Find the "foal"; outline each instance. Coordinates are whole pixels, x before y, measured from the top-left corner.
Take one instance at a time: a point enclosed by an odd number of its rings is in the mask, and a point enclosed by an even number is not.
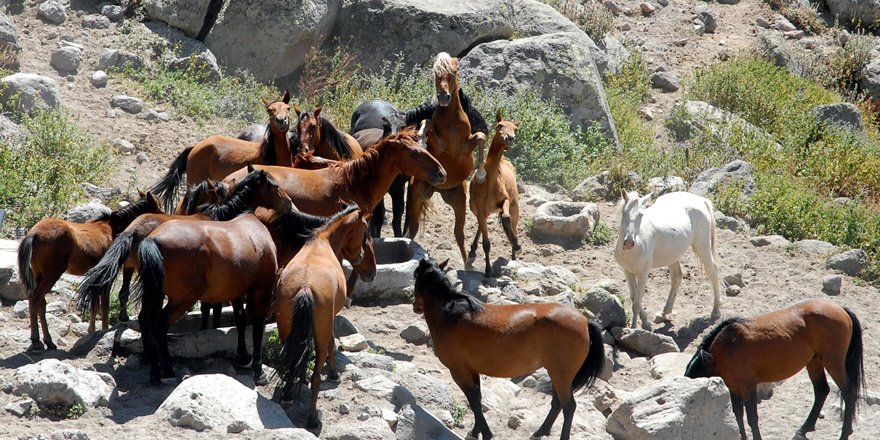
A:
[[[483,249],[485,256],[485,276],[491,276],[490,249],[487,220],[489,215],[500,212],[499,219],[512,248],[511,260],[516,260],[516,252],[521,249],[516,234],[519,218],[519,204],[515,170],[512,164],[503,157],[503,152],[512,147],[519,124],[503,120],[501,110],[497,110],[495,134],[483,167],[486,173],[485,179],[481,182],[475,180],[470,183],[470,208],[478,220],[478,229],[471,246],[468,258],[468,264],[472,264],[476,256],[477,243],[481,235],[483,236]]]
[[[424,315],[433,340],[435,353],[464,393],[475,417],[475,425],[468,435],[467,439],[475,439],[480,435],[486,440],[493,436],[482,412],[480,386],[480,374],[496,377],[514,377],[528,374],[544,366],[551,378],[554,392],[549,413],[533,437],[548,436],[560,410],[565,416],[560,440],[568,440],[576,405],[574,393],[584,386],[589,386],[600,373],[604,363],[604,346],[601,339],[601,329],[573,307],[555,303],[504,305],[486,304],[468,295],[456,292],[443,271],[447,262],[438,265],[432,260],[422,260],[414,274],[415,280],[413,312]]]
[[[841,392],[844,408],[841,440],[849,439],[858,401],[864,387],[862,331],[860,322],[852,311],[826,299],[817,298],[804,300],[784,308],[749,319],[729,319],[718,325],[706,336],[686,369],[685,375],[690,378],[720,376],[730,390],[731,402],[742,440],[746,439],[743,417],[744,405],[754,440],[761,440],[758,424],[756,388],[758,383],[781,381],[791,377],[806,366],[814,391],[814,404],[806,420],[796,433],[794,438],[805,440],[805,434],[815,430],[815,424],[830,390],[825,372],[829,373]]]
[[[683,277],[680,261],[689,246],[700,260],[712,287],[714,298],[713,308],[710,317],[714,320],[720,318],[720,290],[717,264],[715,222],[712,203],[705,198],[686,192],[674,192],[659,197],[653,205],[647,208],[642,207],[651,199],[651,193],[639,199],[638,193],[624,193],[622,201],[622,212],[617,243],[614,252],[615,259],[624,271],[632,299],[632,315],[631,327],[635,327],[640,317],[644,329],[651,329],[646,312],[642,307],[642,299],[647,285],[648,275],[651,269],[664,266],[669,268],[671,276],[671,289],[662,313],[656,316],[655,323],[668,321]]]

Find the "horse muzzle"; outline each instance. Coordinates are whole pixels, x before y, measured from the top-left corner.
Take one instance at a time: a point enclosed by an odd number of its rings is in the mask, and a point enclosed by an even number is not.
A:
[[[371,282],[375,279],[376,275],[376,271],[372,269],[372,271],[365,272],[361,272],[359,273],[359,277],[362,281],[367,282]]]
[[[432,174],[431,181],[432,185],[437,185],[441,184],[445,182],[447,176],[445,170],[441,169],[440,169],[436,171]]]
[[[503,140],[504,140],[505,145],[509,148],[514,146],[515,141],[515,137],[511,136],[504,136]]]
[[[446,107],[450,104],[451,100],[451,94],[447,93],[438,93],[437,95],[438,105],[442,107]]]
[[[635,243],[634,244],[634,240],[630,239],[624,239],[622,246],[623,249],[625,250],[629,250],[633,248]]]
[[[414,303],[413,306],[413,312],[417,314],[421,314],[423,313],[423,309]]]

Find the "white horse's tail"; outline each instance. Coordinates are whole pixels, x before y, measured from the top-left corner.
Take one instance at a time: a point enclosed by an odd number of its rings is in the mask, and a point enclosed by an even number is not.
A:
[[[716,250],[716,222],[714,214],[714,207],[711,201],[705,198],[705,203],[707,207],[709,216],[710,224],[710,229],[711,233],[710,240],[711,250],[713,258],[716,262],[716,266],[717,264],[718,258]]]

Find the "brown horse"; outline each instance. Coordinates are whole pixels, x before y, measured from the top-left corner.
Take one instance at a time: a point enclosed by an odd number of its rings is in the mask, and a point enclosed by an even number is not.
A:
[[[830,391],[825,372],[829,373],[840,390],[844,406],[841,440],[848,439],[852,431],[853,420],[864,385],[862,332],[860,322],[852,311],[826,299],[815,298],[801,301],[781,309],[749,319],[734,318],[724,321],[706,335],[684,373],[689,378],[720,376],[730,390],[731,402],[742,439],[746,439],[743,417],[744,405],[753,439],[761,440],[758,424],[756,387],[759,383],[780,381],[791,377],[806,366],[812,383],[815,397],[813,406],[805,422],[795,434],[795,439],[806,439],[805,434],[813,431],[826,398]]]
[[[515,260],[517,251],[521,249],[516,234],[519,218],[519,204],[515,170],[512,164],[503,157],[503,153],[513,145],[519,124],[503,120],[500,109],[496,116],[495,133],[483,167],[487,175],[482,182],[473,181],[470,185],[470,208],[478,220],[478,230],[471,245],[468,261],[470,265],[476,257],[477,243],[482,233],[483,239],[483,249],[485,256],[485,275],[490,276],[492,271],[489,257],[490,249],[487,220],[489,215],[499,212],[499,219],[512,248],[511,259]]]
[[[338,378],[338,373],[335,369],[333,327],[334,317],[342,308],[347,299],[346,284],[341,260],[345,258],[357,264],[367,264],[375,275],[376,265],[374,256],[369,262],[365,250],[367,241],[371,239],[368,230],[368,221],[372,211],[350,204],[332,218],[280,272],[275,286],[276,302],[275,314],[280,338],[283,344],[281,355],[282,361],[277,373],[281,381],[282,396],[286,397],[293,385],[305,383],[312,349],[316,352],[313,373],[311,377],[311,403],[308,421],[309,428],[318,425],[316,405],[321,377],[321,367],[329,360],[329,378]]]
[[[554,393],[548,415],[533,437],[548,436],[561,409],[564,417],[561,440],[569,439],[573,416],[577,404],[572,394],[584,386],[589,386],[600,373],[604,363],[604,346],[601,339],[601,329],[573,307],[555,303],[508,305],[486,304],[473,297],[456,291],[443,271],[448,260],[438,266],[434,260],[422,260],[414,273],[415,281],[413,311],[424,315],[432,336],[434,351],[465,395],[475,417],[475,425],[466,438],[475,439],[481,434],[484,440],[492,439],[492,433],[482,413],[480,386],[480,374],[496,377],[514,377],[528,374],[543,366],[551,377]]]
[[[219,135],[211,136],[186,149],[177,156],[171,164],[167,173],[153,188],[163,201],[168,212],[173,212],[173,202],[184,172],[187,176],[187,186],[191,186],[199,182],[212,179],[220,179],[250,163],[270,165],[292,166],[291,144],[287,134],[290,122],[290,93],[286,91],[279,100],[271,102],[264,101],[269,118],[267,135],[255,142]]]
[[[178,207],[179,214],[149,213],[138,216],[120,233],[116,235],[99,262],[86,272],[83,280],[79,285],[76,301],[80,310],[86,311],[91,310],[101,294],[109,291],[119,272],[122,268],[122,285],[118,295],[119,303],[119,321],[126,322],[129,318],[127,307],[130,293],[130,283],[136,267],[136,250],[142,240],[161,224],[173,219],[189,219],[206,220],[210,217],[200,211],[209,205],[219,203],[227,198],[228,194],[227,186],[219,182],[204,181],[190,188]]]
[[[473,151],[478,147],[482,150],[485,140],[485,134],[479,132],[471,134],[469,119],[462,106],[458,91],[458,60],[443,52],[437,56],[433,68],[438,104],[433,113],[427,135],[427,149],[441,163],[448,174],[446,180],[442,184],[426,181],[416,176],[410,187],[407,205],[408,216],[406,230],[409,238],[415,238],[420,229],[420,218],[426,203],[435,191],[439,191],[445,202],[453,208],[455,214],[454,235],[461,254],[462,261],[466,261],[464,228],[467,208],[466,180],[472,172],[474,165]]]
[[[161,204],[153,194],[140,192],[140,199],[131,205],[85,223],[78,223],[52,218],[42,220],[32,227],[18,247],[18,262],[19,274],[28,296],[31,332],[31,345],[27,351],[38,352],[45,350],[39,336],[38,317],[41,322],[45,345],[50,351],[57,348],[51,339],[46,318],[46,303],[45,296],[63,274],[81,275],[97,264],[108,249],[113,239],[137,217],[145,213],[162,213]],[[109,325],[109,288],[99,291],[102,322],[102,328],[107,329]],[[94,333],[97,307],[91,307],[86,310],[91,313],[88,331]]]
[[[336,128],[328,119],[321,115],[322,106],[312,110],[302,110],[295,104],[294,109],[298,116],[297,135],[303,151],[308,152],[312,151],[317,156],[335,160],[351,160],[359,158],[363,155],[362,147],[354,137]]]

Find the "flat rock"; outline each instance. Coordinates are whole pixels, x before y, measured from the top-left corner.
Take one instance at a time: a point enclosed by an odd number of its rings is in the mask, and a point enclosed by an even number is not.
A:
[[[130,52],[118,50],[109,50],[102,54],[96,66],[96,70],[111,71],[118,71],[127,68],[131,68],[137,70],[144,68],[148,63],[140,56]]]
[[[428,407],[443,409],[449,411],[453,411],[453,391],[447,382],[416,372],[411,372],[400,376],[400,384],[411,392],[415,397],[417,402]]]
[[[342,315],[335,315],[334,321],[333,334],[337,337],[347,336],[352,334],[359,333],[357,328],[349,319]]]
[[[618,344],[626,348],[649,357],[660,354],[680,351],[674,340],[669,336],[656,333],[640,329],[620,327],[614,327],[611,332]]]
[[[570,286],[575,286],[580,282],[579,277],[565,267],[559,266],[544,266],[537,263],[526,262],[518,260],[508,261],[500,257],[493,266],[493,271],[501,276],[508,276],[519,283],[520,291],[541,296],[550,296],[559,294],[570,290]]]
[[[138,98],[125,95],[117,95],[112,97],[111,102],[111,106],[115,108],[119,108],[128,113],[137,114],[141,112],[143,108],[143,101]]]
[[[759,247],[771,246],[778,247],[784,247],[789,245],[791,241],[789,241],[780,235],[771,235],[767,236],[757,236],[750,238],[750,241],[754,247]]]
[[[714,167],[704,171],[699,174],[691,186],[689,192],[705,197],[710,197],[717,189],[720,185],[738,185],[742,194],[747,197],[752,195],[755,190],[755,182],[753,174],[753,168],[750,163],[740,160],[735,160],[721,167]]]
[[[339,339],[340,343],[340,349],[352,352],[356,352],[364,350],[369,348],[369,342],[363,335],[359,333],[354,334],[340,337]]]
[[[32,414],[32,412],[37,410],[37,405],[35,401],[29,397],[24,397],[24,398],[15,400],[9,403],[5,407],[5,411],[18,417],[27,417]]]
[[[835,253],[839,251],[839,247],[828,242],[820,240],[808,239],[798,241],[793,244],[793,249],[803,254],[814,255],[827,255]]]
[[[380,417],[372,417],[362,421],[355,421],[343,423],[337,423],[326,425],[322,428],[321,435],[321,440],[384,440],[395,439],[395,433],[392,431],[387,422]]]
[[[652,378],[660,380],[675,377],[683,376],[687,366],[692,358],[692,354],[671,352],[657,355],[648,360]]]
[[[418,319],[411,324],[400,333],[400,336],[409,343],[416,345],[426,344],[430,339],[430,332],[426,322],[420,319]]]

